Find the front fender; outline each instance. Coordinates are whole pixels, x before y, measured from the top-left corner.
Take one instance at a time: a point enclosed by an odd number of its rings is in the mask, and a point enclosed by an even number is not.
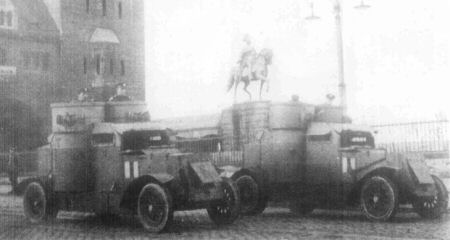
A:
[[[19,196],[23,195],[24,192],[26,188],[29,184],[33,182],[37,182],[43,185],[43,187],[47,190],[45,191],[50,191],[54,190],[52,188],[51,179],[46,176],[41,176],[37,177],[33,177],[27,178],[23,180],[18,183],[15,189],[13,189],[13,194]]]
[[[242,170],[242,168],[241,167],[237,167],[233,166],[229,165],[231,166],[223,166],[218,168],[218,171],[220,175],[220,177],[230,178],[230,179],[238,172]]]
[[[155,180],[159,183],[164,185],[165,184],[173,180],[174,178],[175,177],[171,175],[166,173],[159,173],[157,174],[153,174],[143,175],[150,177]]]
[[[167,187],[173,179],[174,181],[174,176],[164,173],[159,173],[157,174],[147,174],[139,177],[128,184],[122,194],[120,206],[127,208],[134,211],[135,210],[138,197],[141,190],[144,186],[150,183],[156,183]]]

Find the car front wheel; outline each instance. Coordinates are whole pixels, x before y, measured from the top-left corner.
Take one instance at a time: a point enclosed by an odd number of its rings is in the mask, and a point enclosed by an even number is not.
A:
[[[441,216],[446,212],[448,204],[448,192],[445,185],[438,177],[433,175],[432,177],[434,181],[437,192],[435,196],[431,197],[423,198],[416,198],[413,202],[413,208],[421,217],[431,219],[437,218]]]
[[[364,214],[368,219],[376,221],[385,221],[390,219],[394,217],[398,207],[398,192],[397,187],[388,177],[380,175],[376,175],[378,176],[373,176],[365,180],[361,189],[361,194],[360,199],[361,203],[361,207]]]
[[[26,188],[24,194],[23,201],[24,213],[26,217],[29,221],[33,223],[37,223],[56,218],[57,212],[56,206],[52,205],[49,195],[41,184],[37,182],[31,182]]]
[[[138,206],[137,211],[139,220],[143,227],[149,232],[158,233],[166,229],[169,225],[173,217],[173,212],[171,204],[171,198],[170,194],[164,187],[153,183],[151,183],[144,186],[141,191],[138,198]]]
[[[219,225],[224,225],[233,223],[238,217],[240,212],[240,200],[239,196],[238,189],[235,183],[228,179],[224,178],[222,182],[222,187],[223,195],[222,199],[215,201],[211,202],[207,210],[208,214],[213,222]]]

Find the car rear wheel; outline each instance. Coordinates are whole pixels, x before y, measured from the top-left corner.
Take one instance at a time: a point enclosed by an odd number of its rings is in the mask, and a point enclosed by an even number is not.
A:
[[[55,206],[51,204],[50,197],[41,184],[37,182],[31,182],[26,188],[24,194],[23,201],[24,213],[26,217],[30,222],[34,223],[38,223],[55,218],[57,214],[57,210]]]
[[[250,215],[254,214],[259,202],[259,188],[257,183],[251,176],[247,175],[243,175],[239,177],[238,177],[235,182],[238,188],[240,196],[241,209],[241,213],[245,215]]]
[[[240,212],[240,200],[239,196],[238,189],[235,183],[228,179],[223,178],[222,184],[223,198],[220,200],[211,202],[209,207],[207,209],[208,214],[212,221],[218,225],[224,225],[233,223],[238,217]]]
[[[376,221],[385,221],[390,219],[394,217],[398,207],[398,192],[397,187],[389,178],[385,176],[377,175],[378,176],[373,176],[367,179],[364,183],[361,190],[361,207],[364,214],[368,219]]]
[[[448,204],[448,192],[445,185],[443,183],[438,177],[433,175],[432,177],[435,183],[437,193],[435,196],[426,198],[418,198],[413,201],[413,208],[421,217],[431,219],[437,218],[441,216],[446,212]]]
[[[158,233],[166,229],[170,224],[173,218],[173,212],[171,204],[172,204],[170,193],[161,186],[157,184],[151,183],[144,186],[139,195],[138,200],[138,204],[137,211],[139,220],[143,227],[149,232]]]

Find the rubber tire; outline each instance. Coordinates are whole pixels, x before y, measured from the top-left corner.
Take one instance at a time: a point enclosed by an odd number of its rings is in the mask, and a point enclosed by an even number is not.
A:
[[[361,189],[361,193],[360,198],[362,211],[366,217],[370,220],[375,221],[386,221],[392,219],[395,215],[398,208],[399,202],[398,189],[396,185],[387,177],[382,175],[375,175],[365,180],[365,181]],[[387,203],[378,206],[389,205],[387,206],[383,206],[387,209],[382,209],[385,213],[375,215],[373,211],[368,207],[368,201],[370,198],[370,191],[375,189],[369,189],[375,185],[379,185],[378,189],[384,191],[385,199],[380,201],[387,201]],[[373,201],[378,201],[377,199]]]
[[[256,215],[260,214],[266,209],[268,202],[268,197],[260,192],[260,196],[257,205],[254,210],[248,213],[248,215]]]
[[[56,218],[58,212],[55,206],[51,205],[50,197],[43,186],[37,182],[32,182],[27,185],[25,190],[23,198],[23,202],[24,214],[28,221],[32,223],[39,223],[50,220]]]
[[[290,210],[294,215],[301,216],[307,215],[313,212],[315,208],[314,204],[310,203],[307,203],[299,201],[290,201],[289,204],[289,208]]]
[[[438,192],[434,199],[430,199],[417,198],[413,201],[413,207],[416,213],[417,213],[423,218],[429,219],[433,219],[441,217],[447,210],[448,204],[448,192],[443,182],[436,176],[432,175],[432,177],[435,183],[436,188]],[[436,205],[427,208],[427,203],[430,203],[430,200]]]
[[[238,189],[235,183],[231,180],[227,178],[223,178],[222,183],[222,188],[225,195],[223,199],[218,201],[212,201],[207,209],[208,214],[210,218],[215,224],[220,225],[227,225],[232,223],[239,217],[240,211],[240,198]]]
[[[137,210],[139,220],[144,229],[150,232],[155,233],[159,233],[167,229],[167,228],[171,223],[173,219],[173,214],[172,201],[170,193],[163,186],[154,183],[150,183],[145,185],[140,192],[138,199]],[[148,213],[150,199],[154,200],[155,196],[159,202],[160,201],[158,206],[161,207],[160,210],[162,214],[156,221],[152,221],[146,213]],[[152,196],[152,198],[149,197]]]
[[[258,206],[259,201],[260,203],[260,199],[259,187],[257,183],[251,176],[247,175],[240,175],[235,181],[236,185],[238,188],[240,196],[241,212],[244,215],[251,215],[255,214],[256,209]]]

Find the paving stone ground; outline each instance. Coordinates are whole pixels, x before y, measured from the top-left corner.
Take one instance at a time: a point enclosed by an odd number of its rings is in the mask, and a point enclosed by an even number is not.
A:
[[[450,239],[450,215],[446,214],[442,219],[432,220],[423,220],[413,213],[406,211],[399,213],[393,221],[388,223],[375,223],[368,221],[357,211],[333,211],[317,210],[307,217],[294,217],[286,208],[272,207],[268,208],[262,215],[250,217],[242,217],[232,225],[220,227],[213,224],[209,219],[207,213],[203,210],[184,212],[176,212],[173,225],[166,234],[149,234],[142,229],[136,219],[132,217],[119,217],[103,220],[91,214],[61,212],[55,221],[36,225],[28,223],[23,215],[21,198],[10,196],[0,195],[0,239],[63,239],[67,240],[76,239],[194,239],[371,239]]]

